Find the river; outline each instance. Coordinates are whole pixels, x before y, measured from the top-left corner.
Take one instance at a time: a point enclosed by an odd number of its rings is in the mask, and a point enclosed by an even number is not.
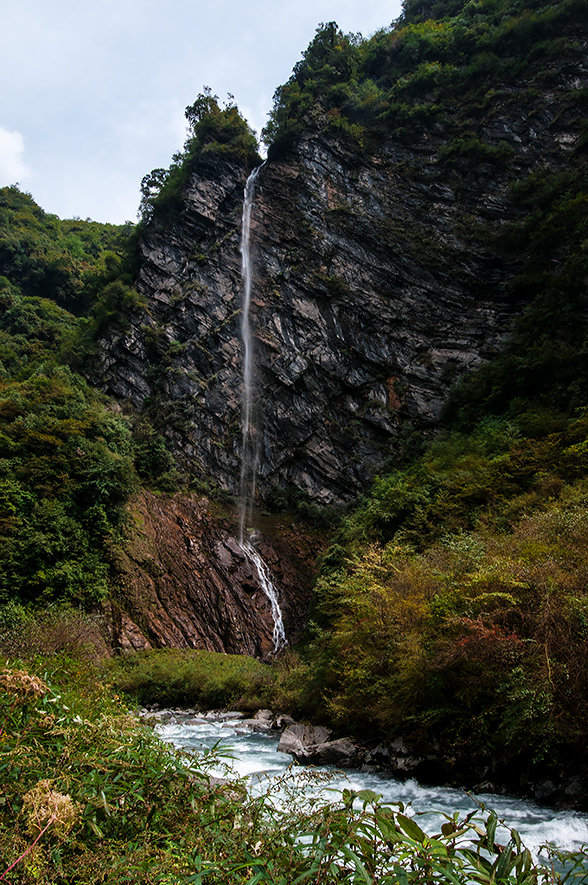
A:
[[[507,826],[518,831],[527,846],[537,858],[542,859],[541,846],[549,842],[566,851],[578,851],[588,846],[588,814],[572,811],[557,811],[514,797],[492,794],[479,794],[474,798],[464,791],[447,787],[422,785],[412,779],[401,781],[384,773],[348,770],[344,773],[326,769],[317,769],[323,777],[330,773],[329,784],[308,782],[304,769],[292,769],[294,779],[299,770],[302,790],[325,795],[325,789],[339,791],[346,789],[357,790],[370,789],[383,796],[384,801],[409,803],[413,812],[469,813],[480,801],[488,810],[492,809]],[[278,738],[274,735],[255,733],[241,724],[239,714],[221,714],[228,718],[216,719],[212,713],[202,718],[177,715],[157,725],[157,731],[164,740],[180,748],[200,752],[220,744],[224,751],[230,750],[231,758],[220,758],[211,770],[211,774],[226,777],[228,767],[233,775],[248,779],[254,791],[264,790],[286,773],[292,764],[291,756],[277,751]]]

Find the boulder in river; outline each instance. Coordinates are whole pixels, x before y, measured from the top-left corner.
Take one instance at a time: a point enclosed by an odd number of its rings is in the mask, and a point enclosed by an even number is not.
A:
[[[299,762],[317,765],[336,765],[340,767],[356,766],[359,762],[360,756],[357,746],[351,738],[345,737],[335,740],[307,746],[298,751],[293,753],[295,759]]]
[[[341,767],[355,766],[361,762],[363,757],[354,741],[347,737],[331,740],[331,730],[321,726],[311,726],[299,724],[287,726],[278,745],[278,751],[289,753],[299,762],[306,764],[327,765],[332,764]]]
[[[294,755],[309,746],[322,744],[328,741],[332,733],[327,727],[299,724],[288,725],[281,737],[278,747],[278,751]]]

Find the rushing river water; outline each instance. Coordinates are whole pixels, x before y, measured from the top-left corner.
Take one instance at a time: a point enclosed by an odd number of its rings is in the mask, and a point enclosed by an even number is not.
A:
[[[217,721],[209,714],[206,720],[191,722],[183,717],[158,725],[157,730],[163,739],[183,749],[198,751],[212,748],[220,742],[224,749],[230,748],[232,757],[220,762],[210,773],[222,776],[228,775],[223,763],[228,764],[235,775],[248,778],[253,790],[267,789],[272,780],[284,775],[291,766],[291,756],[277,751],[277,739],[275,735],[259,734],[240,724],[238,717]],[[481,794],[475,797],[489,809],[493,809],[501,820],[518,831],[529,849],[538,857],[540,846],[548,842],[566,851],[579,851],[588,844],[588,814],[569,811],[556,811],[538,806],[529,801],[493,794]],[[355,790],[370,789],[383,796],[384,801],[410,803],[414,812],[469,813],[475,806],[475,801],[464,791],[445,787],[423,786],[412,780],[400,781],[383,773],[349,770],[344,773],[332,771],[332,780],[328,783],[328,790]],[[302,789],[325,793],[325,784],[308,785],[304,776]],[[328,769],[317,769],[326,773]],[[421,824],[427,829],[426,822]]]

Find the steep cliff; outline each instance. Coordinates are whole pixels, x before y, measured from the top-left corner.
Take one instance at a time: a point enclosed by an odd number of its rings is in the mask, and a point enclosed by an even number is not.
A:
[[[206,499],[185,494],[165,498],[144,492],[132,501],[124,542],[118,546],[114,563],[119,576],[118,587],[105,608],[114,647],[122,650],[164,647],[195,648],[267,658],[274,650],[272,635],[274,624],[269,600],[262,587],[256,568],[245,555],[232,535],[230,523],[214,512]],[[317,541],[295,524],[283,523],[273,534],[275,541],[260,535],[257,545],[279,589],[279,599],[288,642],[295,642],[304,624],[309,602],[309,565],[316,555]]]
[[[391,456],[405,420],[421,428],[437,428],[443,404],[452,383],[497,353],[513,321],[534,293],[511,286],[525,259],[500,241],[499,233],[530,215],[516,198],[514,185],[542,172],[559,173],[580,162],[578,101],[586,86],[585,43],[577,42],[557,60],[551,53],[547,67],[520,60],[516,79],[510,67],[475,73],[462,106],[452,85],[420,83],[410,130],[389,120],[360,133],[323,99],[301,113],[298,127],[280,134],[260,175],[252,219],[254,278],[252,310],[256,357],[254,412],[261,448],[259,492],[266,497],[277,487],[291,488],[323,504],[350,501]],[[138,287],[149,307],[133,314],[125,331],[111,330],[102,342],[102,378],[106,390],[155,416],[190,473],[213,481],[233,494],[237,491],[241,437],[240,244],[242,192],[249,169],[246,159],[219,151],[204,151],[191,165],[176,214],[155,213],[141,234]],[[460,51],[460,71],[478,57]],[[502,53],[518,59],[516,46]]]

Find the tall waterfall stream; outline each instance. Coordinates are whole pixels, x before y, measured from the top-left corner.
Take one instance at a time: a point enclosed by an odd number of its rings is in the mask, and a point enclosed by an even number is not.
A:
[[[262,588],[270,602],[274,625],[273,636],[274,652],[279,651],[286,643],[282,614],[277,591],[268,568],[254,544],[254,536],[251,526],[260,449],[259,430],[253,415],[254,359],[254,346],[250,320],[252,281],[252,264],[250,243],[251,235],[251,219],[257,179],[264,163],[251,172],[245,185],[242,216],[241,254],[242,264],[243,298],[241,328],[243,351],[243,388],[241,465],[239,499],[239,546],[244,554],[256,568]]]
[[[254,371],[253,337],[251,329],[250,316],[252,281],[252,266],[250,242],[251,232],[251,219],[257,178],[264,164],[251,171],[245,186],[242,215],[241,247],[243,294],[241,325],[241,334],[243,351],[242,441],[239,498],[239,542],[242,544],[247,527],[251,520],[256,487],[256,481],[259,458],[259,440],[256,426],[252,414]]]

